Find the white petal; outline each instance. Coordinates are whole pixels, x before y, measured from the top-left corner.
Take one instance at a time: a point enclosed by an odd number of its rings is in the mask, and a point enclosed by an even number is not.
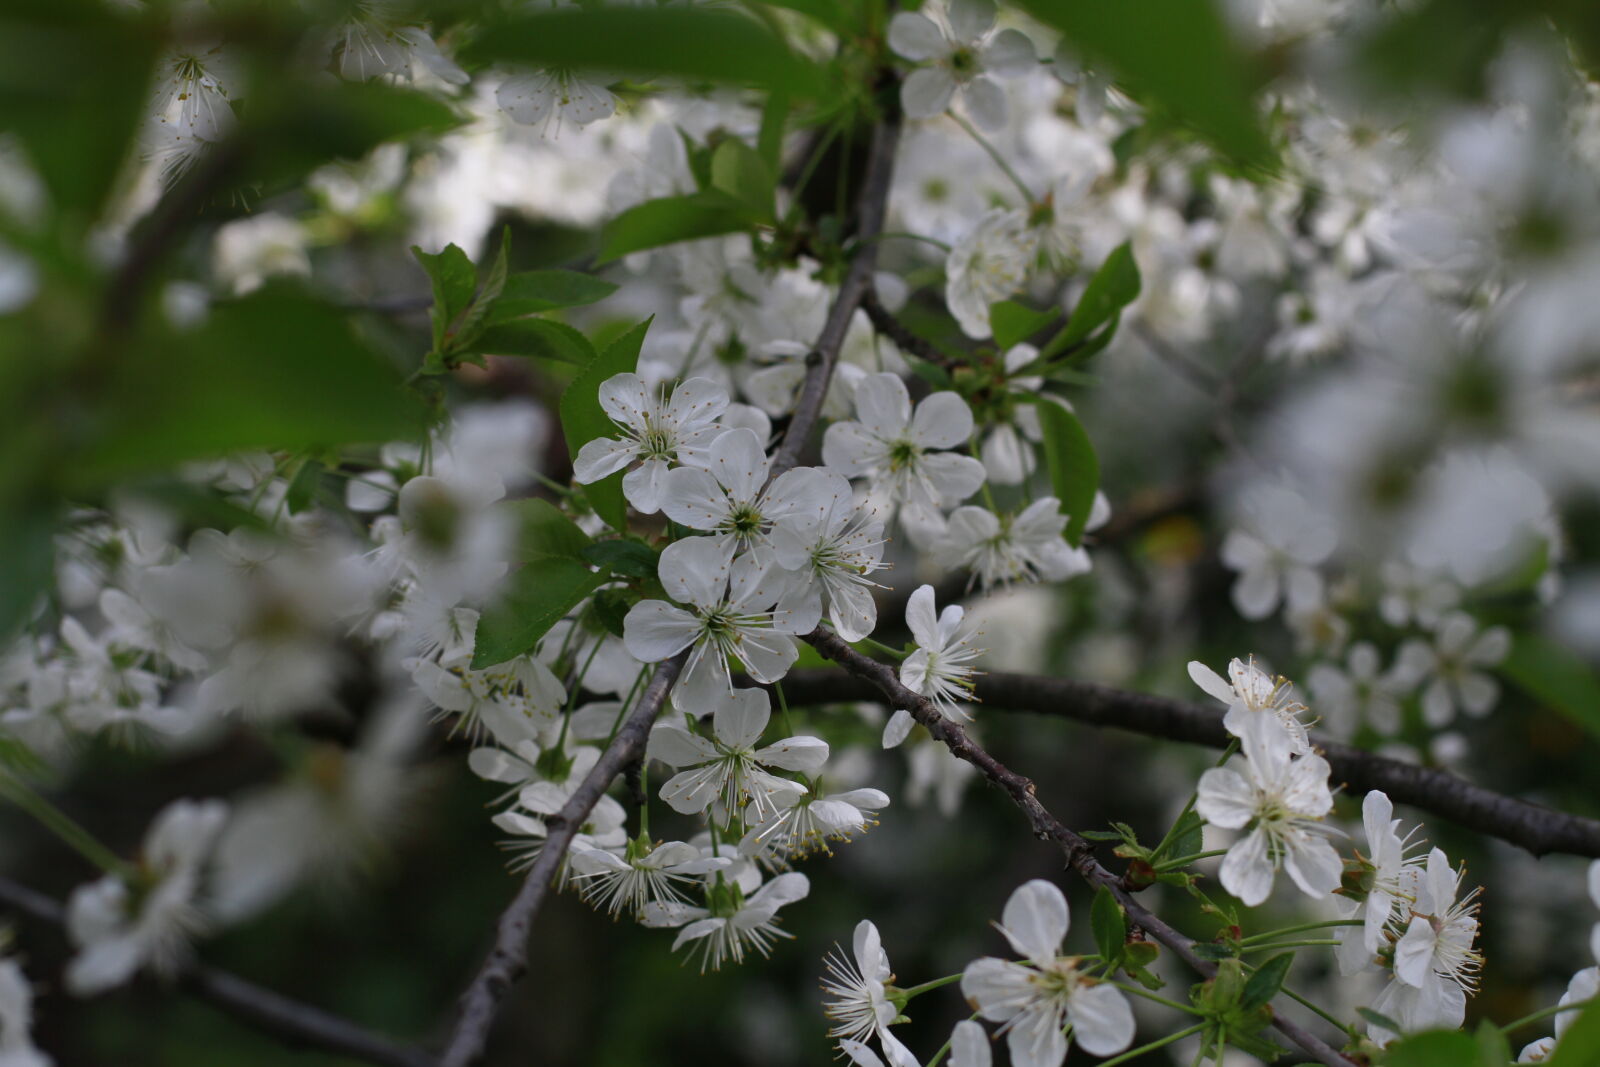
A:
[[[679,467],[668,472],[662,480],[659,504],[661,511],[674,521],[695,530],[710,531],[715,529],[730,513],[729,498],[712,474],[699,468]]]
[[[636,431],[641,431],[645,428],[646,416],[656,411],[657,403],[650,389],[638,375],[630,372],[623,372],[608,378],[600,384],[597,391],[599,403],[608,416],[618,423]]]
[[[888,441],[903,435],[912,418],[912,408],[907,388],[898,376],[890,373],[880,373],[867,376],[858,383],[855,395],[857,414],[860,423],[878,437]]]
[[[1072,1026],[1074,1041],[1086,1051],[1098,1056],[1111,1056],[1129,1047],[1135,1035],[1135,1023],[1129,1004],[1121,991],[1108,984],[1077,988],[1068,1000],[1067,1017]]]
[[[938,626],[938,620],[935,609],[935,594],[932,584],[925,584],[916,589],[907,602],[906,613],[906,622],[917,645],[926,649],[938,649],[940,645]]]
[[[966,1019],[957,1023],[953,1029],[950,1041],[951,1049],[949,1067],[992,1067],[992,1056],[987,1035],[982,1026],[974,1020]]]
[[[992,0],[951,0],[947,11],[955,41],[971,44],[977,42],[994,24],[996,17],[996,8]]]
[[[624,619],[624,644],[629,654],[643,662],[657,662],[675,655],[692,644],[701,630],[701,624],[694,616],[680,608],[662,601],[648,600],[635,604]]]
[[[909,711],[901,709],[894,712],[885,727],[882,737],[882,747],[886,749],[897,747],[904,742],[912,728],[916,725],[916,721]]]
[[[1057,1025],[1054,1012],[1038,1006],[1019,1014],[1008,1034],[1008,1047],[1013,1067],[1061,1067],[1067,1051],[1067,1039]]]
[[[1232,767],[1210,768],[1203,773],[1198,783],[1195,810],[1207,822],[1220,827],[1233,829],[1242,828],[1254,817],[1257,801],[1255,788]]]
[[[764,690],[756,688],[738,689],[714,704],[714,732],[720,744],[729,751],[742,752],[752,750],[766,729],[770,719],[770,699]]]
[[[947,452],[941,452],[922,456],[921,469],[935,497],[927,502],[936,508],[947,508],[963,502],[981,487],[987,474],[981,462],[973,457]]]
[[[1188,673],[1192,681],[1209,695],[1228,706],[1236,701],[1236,695],[1231,685],[1208,666],[1198,661],[1190,661],[1188,665]]]
[[[943,68],[931,67],[913,71],[902,85],[901,96],[903,110],[908,117],[915,119],[928,119],[936,117],[944,113],[956,88],[955,78]]]
[[[722,538],[690,537],[672,543],[662,552],[658,566],[659,579],[669,595],[680,602],[692,604],[703,609],[712,608],[723,601],[732,567],[733,543]]]
[[[625,475],[622,483],[624,494],[628,502],[642,514],[656,514],[660,509],[660,501],[666,477],[670,469],[668,462],[658,457],[653,457],[644,461],[639,467]]]
[[[1014,962],[991,957],[983,957],[968,964],[959,983],[963,996],[984,1018],[994,1022],[1004,1022],[1016,1015],[1020,1007],[1034,997],[1032,981],[1035,972]]]
[[[982,51],[982,65],[987,72],[1006,77],[1024,74],[1038,65],[1039,60],[1031,40],[1020,31],[1008,28],[999,32]]]
[[[650,758],[662,761],[674,767],[690,767],[716,759],[718,755],[716,748],[706,739],[690,733],[684,727],[668,723],[658,723],[653,728],[648,740],[647,753]]]
[[[796,736],[758,750],[754,756],[759,763],[805,774],[813,774],[820,770],[828,758],[829,747],[827,742],[819,738],[808,736]]]
[[[1006,122],[1007,102],[1005,91],[991,78],[981,76],[974,79],[963,88],[962,98],[965,108],[978,128],[992,131],[1004,128]]]
[[[1275,873],[1268,855],[1266,834],[1256,829],[1234,844],[1224,857],[1219,873],[1223,887],[1246,905],[1253,907],[1263,902],[1271,892]]]
[[[1017,888],[1009,897],[1002,914],[1001,929],[1016,952],[1020,955],[1042,965],[1055,960],[1069,927],[1070,919],[1065,899],[1058,887],[1043,879],[1033,879]]]
[[[1308,834],[1300,840],[1290,842],[1284,860],[1285,870],[1300,889],[1309,896],[1318,899],[1326,897],[1341,884],[1343,865],[1338,853],[1325,838]]]
[[[893,17],[889,25],[888,42],[891,49],[900,56],[915,61],[923,61],[946,55],[951,49],[950,43],[940,29],[932,20],[921,14],[910,12],[900,12]]]
[[[590,484],[613,474],[627,466],[637,454],[638,446],[634,441],[611,438],[598,438],[583,445],[573,463],[573,479],[582,484]]]
[[[946,449],[956,447],[968,441],[972,433],[974,423],[970,408],[960,395],[952,391],[941,391],[930,394],[917,405],[910,432],[911,440],[927,449]]]

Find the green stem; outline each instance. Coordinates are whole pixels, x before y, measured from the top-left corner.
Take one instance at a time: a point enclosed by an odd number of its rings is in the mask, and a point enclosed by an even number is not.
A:
[[[133,876],[132,868],[80,825],[21,780],[4,771],[0,771],[0,796],[31,816],[92,864],[106,872],[128,880]]]
[[[1026,184],[998,150],[966,119],[951,112],[951,117],[979,144],[1020,192],[1024,200],[1024,207],[1030,207],[1036,203],[1036,199]]]
[[[1499,1028],[1503,1034],[1508,1034],[1527,1025],[1564,1012],[1582,1009],[1600,1001],[1600,997],[1592,997],[1584,1000],[1566,1004],[1561,1004],[1545,1008],[1529,1014]]]
[[[1207,1024],[1202,1021],[1183,1030],[1130,1050],[1101,1062],[1098,1067],[1107,1067],[1128,1062],[1137,1057],[1176,1042],[1203,1030]]]
[[[859,643],[865,645],[873,650],[889,656],[898,661],[902,661],[908,656],[905,652],[886,645],[870,637],[865,637]]]
[[[962,977],[962,972],[924,983],[901,991],[908,1001],[921,994],[950,984],[957,981]]]
[[[1199,1011],[1192,1007],[1155,994],[1139,986],[1113,979],[1107,979],[1111,984],[1122,991],[1136,995],[1174,1010],[1192,1015],[1200,1015]]]
[[[1309,939],[1305,940],[1259,943],[1252,945],[1239,947],[1241,952],[1271,950],[1284,948],[1337,946],[1341,943],[1335,939]]]
[[[1278,937],[1314,930],[1340,927],[1365,926],[1364,921],[1355,919],[1321,921],[1296,925],[1243,938],[1239,942],[1241,947]]]
[[[875,235],[874,240],[895,239],[911,240],[928,244],[936,247],[947,253],[952,250],[952,245],[931,237],[914,233],[898,231],[885,231]]]
[[[1215,849],[1191,854],[1164,861],[1154,865],[1154,869],[1159,872],[1184,866],[1202,859],[1225,855],[1229,849]]]
[[[937,1067],[949,1052],[953,1041],[953,1030],[951,1036],[947,1038],[945,1042],[928,1062],[927,1067]],[[975,1012],[969,1018],[969,1020],[975,1020],[979,1018],[979,1014]]]
[[[1280,991],[1304,1007],[1312,1011],[1335,1027],[1342,1031],[1347,1030],[1348,1026],[1311,1001],[1286,986],[1280,986]]]

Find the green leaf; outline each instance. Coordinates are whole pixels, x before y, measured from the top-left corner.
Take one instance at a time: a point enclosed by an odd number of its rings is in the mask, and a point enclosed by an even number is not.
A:
[[[595,349],[583,334],[566,324],[539,318],[525,318],[490,326],[479,335],[469,347],[471,352],[490,355],[546,358],[583,367],[595,358]]]
[[[1090,841],[1103,842],[1120,842],[1124,840],[1124,835],[1118,832],[1110,831],[1083,830],[1079,832],[1081,836]]]
[[[741,231],[749,227],[750,221],[739,203],[723,193],[714,191],[646,201],[624,211],[603,225],[598,263],[606,263],[635,252],[683,241]]]
[[[599,437],[612,436],[616,427],[601,407],[598,398],[598,389],[603,382],[616,374],[635,371],[643,340],[651,320],[646,319],[613,342],[582,370],[564,392],[558,405],[564,435],[571,456],[576,457],[584,444]],[[622,471],[586,487],[585,494],[596,513],[615,530],[626,530],[626,507],[621,488]]]
[[[27,621],[40,596],[54,578],[54,513],[42,506],[0,509],[0,644],[7,644],[16,629]]]
[[[1388,1016],[1365,1007],[1358,1007],[1355,1012],[1365,1021],[1371,1025],[1376,1026],[1397,1034],[1404,1032],[1404,1027]]]
[[[551,627],[596,590],[607,579],[606,574],[593,572],[580,561],[550,554],[532,559],[513,572],[504,583],[499,601],[484,609],[477,626],[472,668],[480,669],[500,663],[530,651]]]
[[[301,464],[290,481],[285,493],[285,502],[290,514],[300,514],[312,505],[325,468],[320,461],[312,457],[307,457]]]
[[[1190,947],[1195,955],[1202,959],[1218,962],[1235,958],[1235,951],[1231,946],[1212,942],[1196,942]]]
[[[710,173],[712,187],[730,196],[746,210],[751,218],[764,222],[774,222],[774,201],[775,175],[757,150],[735,138],[729,138],[717,146],[712,155]]]
[[[1440,1030],[1409,1035],[1389,1046],[1382,1062],[1388,1067],[1470,1067],[1477,1062],[1477,1044],[1471,1036],[1461,1032]],[[1584,1067],[1590,1067],[1593,1061],[1584,1061]]]
[[[511,61],[545,69],[589,71],[638,77],[672,76],[689,80],[749,85],[814,97],[830,85],[822,67],[792,52],[783,40],[758,21],[728,11],[681,7],[585,7],[547,11],[489,22],[465,54],[469,62]]]
[[[1098,327],[1110,323],[1110,330],[1101,337],[1093,350],[1098,352],[1109,340],[1121,311],[1139,295],[1141,287],[1140,275],[1128,242],[1124,242],[1111,252],[1092,278],[1065,325],[1041,352],[1041,357],[1047,359],[1085,342]],[[1090,353],[1080,351],[1074,354],[1078,359]]]
[[[591,602],[594,616],[609,633],[621,639],[625,634],[625,619],[628,612],[636,601],[636,597],[630,595],[626,590],[615,588],[598,590]]]
[[[1550,1067],[1591,1067],[1600,1061],[1600,1004],[1592,1004],[1580,1012],[1566,1029],[1558,1044],[1555,1052],[1548,1062]]]
[[[1203,836],[1204,822],[1196,812],[1189,810],[1180,820],[1169,851],[1170,857],[1179,857],[1193,855],[1203,851]]]
[[[494,325],[547,311],[592,304],[612,294],[618,287],[614,284],[580,272],[565,270],[538,270],[512,274],[506,279],[503,290],[488,312],[487,323]]]
[[[507,281],[511,232],[508,224],[504,229],[499,250],[475,297],[470,302],[451,331],[447,341],[452,351],[467,349],[482,331],[486,323],[489,310],[501,294]]]
[[[1600,737],[1600,680],[1582,657],[1550,639],[1531,633],[1519,633],[1514,636],[1510,652],[1498,667],[1500,673],[1542,702],[1563,714],[1594,736]]]
[[[785,129],[792,104],[785,93],[776,92],[768,95],[763,111],[757,139],[757,151],[769,172],[775,174],[782,169],[782,153]]]
[[[1054,308],[1037,311],[1017,302],[1008,300],[991,305],[991,324],[995,348],[1003,354],[1017,344],[1025,341],[1053,323],[1060,315],[1060,311]]]
[[[842,35],[850,35],[857,27],[854,5],[847,6],[838,0],[765,0],[769,5],[795,11],[806,15]]]
[[[649,546],[639,541],[628,539],[597,541],[587,546],[582,553],[582,558],[593,565],[605,567],[617,574],[636,579],[649,579],[657,576],[658,554]]]
[[[424,426],[423,407],[404,387],[395,367],[356,336],[343,313],[290,288],[273,286],[236,301],[216,305],[203,323],[188,331],[153,332],[129,347],[108,374],[96,443],[69,468],[79,489],[128,471],[164,468],[181,461],[252,448],[296,450],[420,437]]]
[[[17,137],[50,193],[54,214],[84,228],[94,222],[122,169],[139,122],[150,99],[150,85],[161,36],[136,15],[90,0],[7,0],[0,15],[0,124]]]
[[[429,277],[434,303],[430,311],[435,352],[443,353],[446,349],[446,339],[450,326],[470,304],[477,287],[477,273],[475,267],[462,249],[452,243],[438,253],[426,253],[418,246],[412,246],[412,253]]]
[[[1146,0],[1117,4],[1069,2],[1061,0],[1022,0],[1022,6],[1042,21],[1062,31],[1069,45],[1093,64],[1116,74],[1118,83],[1143,102],[1186,122],[1237,162],[1247,166],[1266,166],[1274,159],[1274,150],[1263,131],[1253,96],[1256,81],[1249,58],[1232,37],[1218,3],[1207,0]]]
[[[1091,924],[1095,942],[1104,964],[1114,965],[1123,954],[1127,933],[1126,917],[1122,906],[1106,886],[1102,885],[1097,888],[1091,909]]]
[[[241,148],[235,184],[260,188],[248,199],[254,203],[262,194],[284,189],[322,165],[335,160],[359,160],[379,145],[423,135],[440,135],[460,125],[463,119],[448,105],[429,93],[373,82],[349,82],[328,78],[285,78],[281,65],[259,73],[250,87],[250,107],[241,110],[237,145]]]
[[[1269,1003],[1277,994],[1292,964],[1294,956],[1292,952],[1278,955],[1258,967],[1250,976],[1245,984],[1241,1000],[1241,1008],[1245,1011],[1253,1011]]]
[[[1062,535],[1075,547],[1079,545],[1099,485],[1099,465],[1094,447],[1075,414],[1049,397],[1027,397],[1039,413],[1046,463],[1054,493],[1060,503],[1060,510],[1070,518]]]
[[[1479,1049],[1479,1061],[1483,1067],[1507,1067],[1512,1061],[1512,1052],[1504,1032],[1490,1021],[1486,1019],[1481,1021],[1474,1035]]]
[[[564,512],[547,500],[535,498],[504,502],[499,506],[510,515],[517,530],[516,560],[524,562],[545,557],[560,557],[584,563],[586,550],[592,547],[591,540]]]

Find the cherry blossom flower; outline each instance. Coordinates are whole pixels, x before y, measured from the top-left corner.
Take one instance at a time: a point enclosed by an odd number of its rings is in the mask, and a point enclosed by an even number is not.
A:
[[[644,600],[634,605],[625,618],[624,641],[629,653],[644,663],[656,662],[692,649],[672,698],[676,708],[702,708],[733,692],[731,663],[737,659],[757,682],[773,682],[781,678],[799,655],[792,634],[809,631],[816,623],[799,628],[790,612],[772,610],[787,590],[788,579],[775,563],[748,554],[733,558],[731,541],[694,536],[671,544],[661,555],[657,574],[666,591],[688,609],[657,600]]]
[[[1447,725],[1453,720],[1458,707],[1471,717],[1483,717],[1492,709],[1501,691],[1498,682],[1479,668],[1497,665],[1510,651],[1510,633],[1504,626],[1493,626],[1481,630],[1469,614],[1457,611],[1442,617],[1430,643],[1417,638],[1409,640],[1400,648],[1397,666],[1409,676],[1428,681],[1421,696],[1424,720],[1435,728]]]
[[[985,1020],[1001,1023],[1015,1067],[1060,1067],[1068,1051],[1067,1027],[1071,1026],[1072,1040],[1089,1053],[1104,1057],[1127,1049],[1135,1034],[1134,1016],[1123,994],[1113,986],[1091,977],[1078,958],[1059,955],[1071,921],[1065,899],[1057,886],[1037,878],[1018,887],[1007,901],[999,928],[1023,963],[985,956],[967,965],[961,980],[962,993]]]
[[[1337,736],[1347,738],[1364,722],[1382,734],[1391,735],[1399,730],[1401,723],[1401,699],[1415,687],[1415,680],[1401,663],[1396,663],[1386,670],[1381,669],[1378,649],[1371,642],[1361,641],[1350,646],[1343,668],[1331,663],[1317,663],[1307,675],[1308,685],[1322,714],[1322,723]]]
[[[1292,758],[1288,736],[1275,722],[1259,717],[1250,720],[1241,738],[1244,765],[1208,769],[1199,780],[1195,809],[1204,820],[1222,828],[1248,830],[1226,853],[1219,872],[1222,886],[1249,907],[1263,903],[1271,892],[1278,867],[1283,867],[1301,890],[1313,898],[1325,898],[1340,884],[1343,864],[1326,836],[1332,831],[1320,822],[1334,806],[1328,784],[1331,768],[1319,754]]]
[[[996,14],[995,5],[987,0],[949,0],[943,23],[918,12],[899,12],[889,25],[889,45],[897,54],[914,61],[932,61],[934,65],[911,72],[901,87],[903,110],[910,118],[927,119],[942,114],[959,91],[964,106],[979,126],[994,130],[1004,125],[1007,111],[1004,91],[987,74],[992,73],[1005,77],[1023,74],[1039,62],[1030,39],[1015,29],[1006,29],[990,37]]]
[[[1400,821],[1392,818],[1393,805],[1385,793],[1373,789],[1363,799],[1363,820],[1370,856],[1356,856],[1361,870],[1359,891],[1364,894],[1351,914],[1363,918],[1363,926],[1342,929],[1339,954],[1341,973],[1351,975],[1366,969],[1385,942],[1385,932],[1392,920],[1403,913],[1406,905],[1415,902],[1423,858],[1412,854],[1416,830],[1403,837],[1398,832]]]
[[[833,508],[835,488],[833,481],[817,468],[799,467],[785,472],[767,484],[772,460],[765,454],[763,442],[748,428],[723,431],[707,449],[704,469],[683,466],[668,472],[662,484],[659,499],[662,512],[672,520],[692,529],[712,532],[717,540],[730,542],[736,550],[768,552],[774,526],[787,520],[816,520]]]
[[[805,784],[774,775],[764,768],[771,767],[807,774],[818,772],[828,757],[828,744],[815,736],[796,736],[757,749],[771,716],[770,699],[763,689],[740,689],[712,700],[712,738],[703,737],[675,724],[659,723],[651,730],[649,756],[682,770],[662,786],[660,796],[669,806],[683,814],[698,814],[710,807],[719,823],[739,815],[749,822],[762,822],[778,812],[781,796],[807,793]]]
[[[583,485],[595,482],[640,461],[640,465],[624,477],[623,488],[630,504],[644,515],[659,511],[663,483],[672,463],[693,463],[720,432],[715,422],[729,408],[727,391],[705,378],[690,378],[678,384],[669,398],[649,388],[638,375],[624,372],[602,382],[598,394],[601,407],[625,434],[622,438],[599,438],[583,445],[574,461],[574,479]]]
[[[203,873],[228,813],[227,805],[220,800],[194,801],[185,799],[173,802],[156,816],[146,834],[132,885],[116,873],[77,888],[67,902],[66,929],[78,952],[65,971],[65,986],[77,996],[90,996],[122,984],[146,965],[169,972],[185,957],[190,938],[204,929],[205,915],[198,903]]]
[[[553,127],[558,131],[566,122],[580,127],[611,116],[615,111],[615,96],[602,84],[580,77],[569,69],[520,73],[507,78],[497,87],[495,97],[500,108],[519,125]]]
[[[31,1035],[33,990],[17,961],[10,958],[0,958],[0,1067],[52,1067],[54,1060],[34,1045]]]
[[[933,546],[934,557],[947,566],[970,568],[975,581],[984,589],[1016,582],[1062,581],[1090,570],[1092,565],[1086,549],[1071,546],[1062,536],[1068,521],[1055,496],[1037,499],[1017,515],[997,515],[984,508],[963,505],[950,515],[944,534]]]
[[[901,664],[899,674],[901,684],[927,698],[944,717],[951,719],[970,719],[957,702],[973,699],[973,676],[978,672],[968,664],[986,652],[972,645],[973,633],[963,630],[964,609],[958,605],[949,605],[936,615],[934,591],[932,585],[923,585],[914,592],[907,602],[906,619],[917,647]],[[884,730],[883,747],[896,747],[906,738],[914,721],[908,710],[896,710]]]
[[[512,835],[502,846],[513,855],[510,870],[524,871],[536,862],[548,836],[548,818],[560,812],[570,798],[570,791],[555,783],[545,781],[526,786],[519,794],[517,804],[513,809],[495,814],[491,820],[495,826]],[[569,880],[573,877],[572,857],[587,850],[621,851],[626,845],[626,813],[621,804],[608,795],[602,795],[571,841],[569,854],[562,859],[563,877]]]
[[[1291,489],[1275,485],[1256,486],[1245,499],[1246,526],[1229,531],[1220,550],[1224,564],[1240,573],[1231,592],[1238,612],[1247,619],[1265,619],[1286,596],[1291,608],[1308,605],[1321,599],[1323,581],[1315,569],[1331,555],[1338,541],[1332,525],[1308,506],[1305,500]]]
[[[877,824],[876,812],[891,804],[888,795],[875,788],[859,788],[839,793],[817,796],[809,792],[802,794],[783,792],[773,797],[779,809],[748,831],[739,846],[741,852],[756,859],[771,869],[783,869],[790,860],[818,852],[831,853],[827,842],[848,842]]]
[[[163,57],[157,68],[157,79],[141,139],[142,150],[159,168],[163,179],[170,182],[182,176],[206,147],[219,142],[234,130],[236,120],[230,101],[240,87],[241,75],[220,42],[211,41],[176,50]]]
[[[927,539],[943,525],[943,509],[962,502],[982,485],[985,473],[979,460],[942,450],[956,448],[970,438],[973,425],[971,411],[958,394],[948,391],[932,393],[913,408],[905,384],[894,374],[867,375],[856,387],[856,421],[835,422],[827,430],[822,448],[825,465],[846,477],[867,477],[870,497],[886,515],[900,508],[902,521],[914,538]]]
[[[975,339],[985,339],[991,337],[990,310],[992,305],[1010,297],[1022,287],[1038,252],[1038,232],[1027,225],[1027,217],[1023,211],[995,208],[986,213],[952,249],[946,260],[946,304],[966,335]]]
[[[1394,948],[1394,978],[1374,1002],[1372,1009],[1401,1023],[1408,1031],[1459,1027],[1464,1020],[1466,995],[1475,991],[1484,956],[1474,947],[1478,932],[1476,889],[1457,901],[1462,874],[1451,867],[1445,852],[1435,847],[1428,856],[1425,873],[1418,881],[1418,891],[1409,922]]]
[[[897,1020],[900,1011],[885,992],[894,977],[877,928],[870,920],[862,920],[853,931],[852,958],[845,957],[837,948],[825,958],[827,974],[823,978],[824,1012],[831,1022],[827,1035],[849,1042],[860,1044],[872,1038],[879,1040],[891,1067],[905,1067],[917,1063],[908,1049],[887,1028]]]
[[[1236,737],[1244,737],[1253,720],[1261,716],[1281,727],[1287,739],[1290,752],[1299,755],[1311,752],[1305,719],[1309,709],[1296,699],[1293,687],[1286,678],[1271,676],[1256,666],[1252,655],[1246,662],[1235,658],[1229,664],[1229,680],[1225,682],[1215,671],[1198,661],[1191,661],[1187,667],[1191,679],[1211,696],[1225,704],[1228,709],[1223,721],[1226,729]]]
[[[673,943],[674,951],[686,945],[700,956],[702,974],[706,969],[719,970],[724,962],[742,963],[750,950],[767,957],[776,940],[793,938],[777,926],[777,911],[785,905],[802,899],[809,894],[809,879],[796,871],[779,875],[747,896],[738,886],[719,882],[708,890],[708,907],[647,908],[644,926],[684,926]]]
[[[841,476],[823,470],[810,492],[826,501],[820,511],[793,512],[771,532],[770,544],[779,564],[795,576],[781,606],[791,610],[799,621],[821,617],[825,600],[830,624],[847,641],[860,641],[876,628],[877,608],[870,589],[878,586],[868,576],[884,567],[884,526],[871,508],[856,504],[847,481]]]
[[[1566,1010],[1555,1015],[1553,1024],[1554,1036],[1541,1038],[1522,1048],[1516,1063],[1533,1063],[1544,1062],[1553,1054],[1565,1033],[1581,1014],[1580,1010]],[[1575,973],[1558,1002],[1558,1008],[1593,1000],[1600,993],[1600,968],[1590,966]]]
[[[412,81],[422,69],[451,85],[466,85],[470,79],[463,70],[441,52],[431,36],[420,26],[403,24],[405,12],[396,0],[358,0],[353,15],[340,31],[334,43],[337,71],[341,77],[362,81],[380,78]]]
[[[729,866],[725,858],[704,856],[698,848],[679,840],[655,844],[630,839],[622,856],[601,848],[575,849],[571,852],[569,880],[578,886],[585,900],[606,910],[613,918],[625,912],[636,919],[642,917],[649,905],[671,901],[687,904],[687,898],[680,887],[694,884],[705,874]]]

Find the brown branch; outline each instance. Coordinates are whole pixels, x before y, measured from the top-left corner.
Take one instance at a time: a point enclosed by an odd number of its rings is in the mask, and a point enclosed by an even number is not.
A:
[[[1556,852],[1600,858],[1600,821],[1565,813],[1479,787],[1445,770],[1406,763],[1318,737],[1313,741],[1329,762],[1336,782],[1357,793],[1380,789],[1394,800],[1425,810],[1471,830],[1499,838],[1537,855]],[[975,695],[988,706],[1051,716],[1219,749],[1226,747],[1231,739],[1222,725],[1222,712],[1177,700],[1067,679],[992,672],[979,678]],[[879,699],[875,689],[861,680],[829,671],[795,671],[784,679],[785,694],[791,703]]]
[[[807,358],[807,371],[793,414],[771,468],[773,477],[794,467],[815,428],[839,353],[853,317],[869,290],[877,254],[877,235],[882,232],[900,127],[897,116],[887,115],[874,126],[870,152],[857,211],[856,229],[857,247],[819,337]]]
[[[659,664],[636,706],[590,772],[557,814],[544,820],[549,834],[515,897],[500,917],[492,950],[460,1000],[460,1016],[440,1060],[440,1067],[466,1067],[480,1057],[504,996],[526,970],[530,928],[564,860],[572,840],[615,777],[643,752],[649,732],[685,662],[686,652]]]
[[[1216,965],[1195,954],[1195,942],[1144,908],[1123,886],[1121,879],[1098,862],[1088,841],[1062,823],[1038,801],[1032,781],[1006,767],[970,738],[959,724],[944,718],[927,699],[902,686],[894,669],[857,652],[834,633],[821,627],[805,637],[821,654],[844,667],[851,674],[869,682],[895,709],[905,708],[957,757],[973,765],[992,783],[1004,790],[1024,813],[1036,838],[1055,841],[1062,849],[1070,866],[1091,885],[1106,887],[1126,910],[1128,920],[1174,953],[1199,974],[1210,979],[1216,972]],[[1307,1054],[1329,1067],[1355,1067],[1352,1061],[1292,1021],[1275,1013],[1272,1025]],[[785,695],[792,690],[786,677]]]
[[[176,977],[178,985],[189,994],[289,1045],[319,1050],[358,1059],[385,1067],[434,1067],[434,1059],[421,1049],[400,1044],[366,1030],[343,1018],[291,999],[222,970],[196,963],[182,968]],[[59,927],[65,926],[65,910],[56,900],[5,877],[0,877],[0,905],[40,922]]]
[[[930,341],[913,332],[882,304],[874,287],[869,287],[862,297],[860,305],[877,333],[888,339],[905,352],[941,366],[952,366],[956,361]]]

